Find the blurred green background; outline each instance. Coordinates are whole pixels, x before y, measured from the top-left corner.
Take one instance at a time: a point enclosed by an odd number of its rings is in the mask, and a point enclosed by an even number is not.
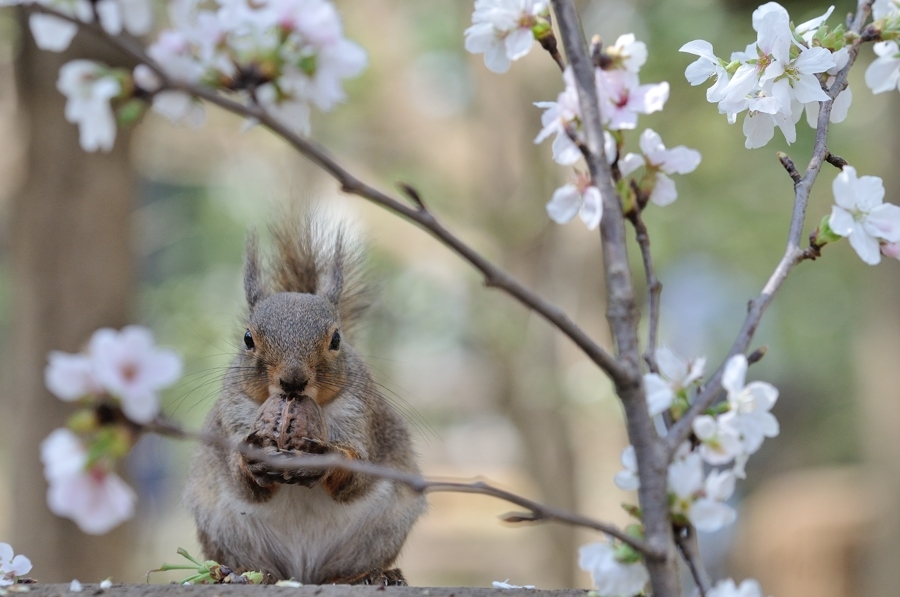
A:
[[[33,446],[65,417],[39,387],[46,349],[76,350],[95,327],[140,322],[153,328],[160,343],[178,349],[188,364],[183,383],[165,394],[166,413],[190,428],[199,427],[244,329],[240,271],[244,234],[264,226],[279,205],[299,202],[351,223],[369,247],[368,263],[380,292],[369,325],[355,341],[388,397],[410,419],[426,475],[485,478],[543,501],[623,524],[622,501],[635,501],[611,483],[625,439],[621,411],[607,381],[573,345],[503,294],[484,289],[477,274],[425,233],[358,198],[341,196],[335,184],[266,130],[243,131],[241,120],[208,107],[206,127],[193,131],[149,114],[129,135],[122,131],[111,156],[84,156],[74,143],[74,126],[64,122],[51,59],[36,52],[14,9],[0,13],[0,281],[0,346],[4,354],[4,430],[0,530],[33,560],[40,580],[137,580],[183,546],[196,553],[192,524],[179,503],[191,447],[147,437],[129,462],[129,472],[141,495],[139,517],[106,543],[86,543],[68,521],[53,520],[37,496],[43,490]],[[774,411],[783,428],[752,460],[736,497],[738,523],[701,541],[714,577],[755,575],[774,596],[896,595],[900,543],[897,520],[900,450],[898,262],[869,267],[844,242],[825,248],[823,259],[798,266],[765,319],[754,344],[769,351],[750,376],[772,382],[782,391]],[[571,172],[553,163],[549,144],[531,144],[541,125],[535,101],[554,100],[562,85],[558,69],[538,46],[503,77],[491,73],[461,46],[473,5],[459,0],[337,1],[349,36],[369,50],[370,66],[360,78],[346,82],[348,101],[330,114],[314,114],[312,134],[362,179],[390,192],[399,180],[415,186],[433,212],[470,244],[572,314],[595,337],[606,343],[599,237],[577,221],[561,227],[547,220],[543,205]],[[687,41],[706,38],[723,58],[754,40],[749,17],[756,3],[715,0],[579,1],[585,30],[610,42],[631,31],[650,49],[641,82],[669,81],[672,93],[664,112],[642,117],[639,126],[656,129],[669,147],[684,144],[704,154],[696,173],[677,178],[679,201],[645,211],[663,292],[661,340],[684,356],[705,355],[717,365],[740,326],[748,299],[757,294],[783,252],[794,193],[774,153],[787,150],[801,169],[809,159],[814,132],[801,121],[796,144],[788,147],[779,133],[764,149],[746,151],[740,125],[730,125],[682,75],[693,58],[677,51]],[[416,585],[488,585],[493,579],[548,588],[590,585],[576,566],[576,546],[600,537],[562,527],[507,528],[495,519],[510,508],[484,497],[433,495],[431,510],[415,529],[399,564]],[[888,200],[899,204],[897,92],[873,97],[862,81],[872,50],[866,47],[849,81],[855,97],[847,121],[833,128],[828,147],[864,173],[884,177]],[[118,306],[79,319],[79,304],[104,278],[76,274],[77,266],[110,253],[96,243],[118,234],[125,249],[106,271]],[[826,165],[812,194],[806,235],[830,209],[834,169]],[[79,206],[79,192],[105,218],[114,204],[120,219],[100,231],[59,213]],[[796,23],[818,15],[828,6],[806,1],[784,3]],[[57,263],[39,239],[76,235]],[[53,319],[61,311],[85,325],[63,333]],[[85,37],[72,51],[96,55],[99,45]],[[836,24],[855,4],[841,1],[829,23]],[[83,256],[74,248],[82,238],[92,238]],[[56,181],[56,169],[83,173]],[[629,135],[628,148],[636,151],[638,131]],[[72,557],[75,544],[91,555]]]

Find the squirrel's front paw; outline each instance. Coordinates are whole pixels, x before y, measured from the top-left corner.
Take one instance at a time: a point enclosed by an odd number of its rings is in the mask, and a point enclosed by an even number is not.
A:
[[[269,398],[260,408],[252,431],[245,440],[246,444],[263,452],[265,458],[243,455],[243,466],[259,485],[267,487],[277,483],[299,484],[310,487],[318,483],[327,471],[319,469],[289,467],[287,462],[282,466],[280,461],[287,460],[292,456],[326,453],[329,449],[327,442],[327,430],[322,412],[317,403],[308,396],[290,397],[281,394]]]

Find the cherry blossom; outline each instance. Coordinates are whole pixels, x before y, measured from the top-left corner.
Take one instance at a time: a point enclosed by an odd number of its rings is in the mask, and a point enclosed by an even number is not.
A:
[[[476,0],[472,17],[473,25],[465,30],[465,49],[472,53],[484,53],[485,67],[496,73],[504,73],[509,69],[511,62],[523,57],[529,52],[535,38],[533,30],[540,15],[548,15],[548,0]]]
[[[101,385],[111,394],[121,400],[123,411],[128,418],[138,423],[149,423],[159,412],[158,391],[174,383],[181,375],[182,366],[180,358],[173,351],[156,348],[151,332],[145,328],[137,326],[127,326],[119,332],[111,329],[101,329],[95,332],[90,341],[89,350],[94,367],[94,374]]]
[[[6,543],[0,543],[0,587],[16,584],[18,577],[22,577],[32,569],[32,562],[25,556],[20,554],[15,556],[12,546]]]
[[[900,0],[875,0],[872,6],[872,14],[875,19],[881,19],[890,16],[894,16],[900,14]]]
[[[89,356],[81,354],[70,354],[58,351],[51,351],[48,356],[48,365],[45,369],[45,385],[55,396],[64,401],[73,401],[102,391],[100,386],[93,374],[93,366]]]
[[[720,465],[728,463],[742,453],[742,448],[738,432],[730,426],[709,415],[701,415],[694,419],[692,426],[695,435],[700,442],[699,452],[704,461],[712,465]]]
[[[72,519],[87,534],[104,534],[133,515],[136,494],[117,474],[107,471],[100,463],[90,464],[87,449],[73,432],[62,427],[51,433],[41,444],[41,458],[44,465],[44,474],[49,484],[47,499],[48,506],[55,514]]]
[[[656,84],[640,85],[638,75],[625,69],[605,70],[597,70],[597,89],[601,104],[601,113],[605,126],[611,130],[636,129],[638,114],[648,114],[662,110],[669,94],[669,86],[667,82]]]
[[[881,244],[880,249],[882,254],[887,257],[893,258],[900,259],[900,243],[894,242],[888,242]]]
[[[745,385],[745,378],[749,365],[745,355],[739,354],[730,358],[726,363],[722,378],[722,386],[726,390],[730,410],[719,417],[719,423],[730,427],[736,431],[740,438],[742,452],[749,456],[757,451],[766,437],[772,438],[779,434],[778,420],[769,412],[778,398],[778,390],[768,382],[754,381]]]
[[[705,369],[705,357],[683,360],[667,347],[661,347],[654,351],[660,374],[652,373],[645,374],[643,378],[647,396],[648,408],[651,415],[661,414],[670,408],[675,397],[680,394],[702,377]]]
[[[590,177],[586,174],[580,174],[574,184],[567,184],[555,191],[551,200],[546,207],[549,217],[554,221],[560,224],[566,223],[578,215],[591,231],[596,229],[601,221],[603,212],[602,199],[599,189],[592,184]]]
[[[895,243],[900,241],[900,207],[887,203],[883,203],[884,189],[882,181],[879,177],[871,176],[857,177],[855,168],[846,165],[833,182],[833,192],[836,204],[833,208],[828,224],[832,231],[839,236],[849,237],[850,244],[865,263],[874,265],[880,262],[881,254],[879,247],[880,242]]]
[[[633,446],[629,445],[623,451],[621,455],[621,460],[624,470],[616,474],[614,478],[615,484],[621,489],[628,491],[633,491],[638,489],[640,485],[636,455]]]
[[[634,34],[630,33],[619,36],[614,45],[605,50],[606,57],[611,61],[611,67],[623,69],[633,73],[638,73],[640,69],[647,60],[647,48],[644,42],[637,41]]]
[[[29,26],[37,46],[45,51],[62,52],[67,49],[78,30],[78,25],[52,15],[33,12],[29,17]],[[89,0],[43,0],[39,2],[61,13],[85,22],[92,22],[94,13]],[[17,5],[20,2],[12,2]]]
[[[699,531],[712,532],[732,523],[736,517],[735,511],[724,502],[731,497],[734,489],[735,477],[731,471],[712,471],[704,480],[703,471],[703,461],[697,452],[689,452],[685,456],[675,459],[668,469],[668,487],[671,497],[671,509],[673,514],[685,516]]]
[[[726,579],[718,582],[710,589],[707,592],[707,597],[763,597],[762,590],[758,582],[752,579],[746,579],[738,587],[732,579]]]
[[[689,65],[685,71],[685,77],[692,86],[696,86],[702,84],[712,77],[716,79],[714,85],[707,90],[707,100],[711,102],[718,102],[724,99],[724,91],[730,81],[730,77],[722,61],[714,54],[712,45],[704,40],[694,40],[682,46],[679,51],[700,56],[697,60]]]
[[[853,97],[852,91],[848,85],[833,101],[832,109],[829,118],[829,122],[834,123],[839,123],[844,121],[848,113]],[[844,68],[849,60],[849,50],[845,47],[833,53],[832,57],[835,63],[835,66],[826,71],[826,85],[829,89],[833,84],[839,71]],[[807,122],[811,128],[817,128],[817,122],[819,110],[819,102],[815,101],[804,103],[804,107],[807,117]]]
[[[640,139],[640,147],[643,153],[643,157],[633,154],[626,155],[620,164],[621,175],[626,176],[639,166],[646,166],[650,175],[654,178],[652,190],[650,194],[650,200],[659,206],[665,206],[676,200],[677,194],[674,181],[667,175],[672,174],[686,174],[691,172],[700,164],[701,156],[699,152],[681,145],[667,150],[659,135],[651,129],[647,129],[642,132]]]
[[[649,575],[645,566],[640,561],[626,562],[618,560],[616,548],[607,543],[599,542],[582,546],[579,550],[579,567],[591,574],[594,585],[600,595],[607,597],[631,597],[642,592],[649,579]]]
[[[896,41],[882,41],[875,44],[873,48],[878,57],[870,64],[865,73],[865,81],[867,86],[876,94],[897,89],[900,85],[900,48]]]
[[[99,0],[96,4],[96,9],[102,28],[112,35],[118,35],[124,30],[133,35],[140,36],[149,32],[153,23],[153,10],[149,0]]]
[[[99,63],[87,60],[79,59],[68,62],[61,67],[57,85],[58,90],[66,96],[65,116],[68,121],[78,125],[80,146],[86,151],[111,150],[116,136],[116,123],[114,114],[109,101],[121,93],[121,85],[117,79],[109,74]]]

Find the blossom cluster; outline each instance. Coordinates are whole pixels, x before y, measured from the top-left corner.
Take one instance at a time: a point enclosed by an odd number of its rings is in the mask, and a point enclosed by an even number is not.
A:
[[[200,85],[213,90],[236,93],[296,133],[309,134],[311,106],[327,112],[345,98],[341,80],[358,75],[368,63],[366,53],[360,46],[344,37],[341,18],[329,0],[218,0],[213,9],[189,0],[175,0],[168,5],[171,27],[162,30],[147,50],[148,64],[140,64],[132,73],[87,60],[75,60],[61,67],[57,88],[67,97],[66,118],[79,126],[81,147],[87,151],[111,150],[116,136],[116,112],[121,122],[129,122],[140,116],[145,101],[151,102],[153,110],[172,120],[199,126],[204,118],[202,107],[194,97],[176,87],[187,84]],[[91,22],[96,12],[103,28],[112,36],[124,30],[134,35],[145,35],[153,25],[150,0],[99,0],[93,8],[89,0],[39,0],[39,4],[76,20]],[[51,14],[36,12],[30,16],[31,30],[39,47],[58,52],[67,49],[78,26]]]
[[[152,422],[160,413],[159,391],[175,382],[181,376],[182,362],[174,352],[156,347],[151,333],[143,327],[129,326],[120,331],[101,329],[94,333],[84,353],[72,354],[55,351],[50,353],[45,371],[45,382],[49,390],[62,401],[77,401],[87,407],[70,418],[68,427],[54,430],[41,444],[41,457],[49,486],[47,498],[49,509],[58,515],[70,518],[86,533],[103,534],[132,516],[136,497],[133,491],[114,471],[117,462],[126,455],[136,440],[141,425]]]
[[[504,73],[510,68],[511,62],[524,57],[530,50],[535,40],[552,33],[549,18],[549,0],[476,0],[472,17],[473,25],[465,31],[465,49],[471,53],[484,53],[484,62],[488,69],[496,73]]]
[[[749,456],[759,450],[765,438],[778,436],[780,426],[770,411],[778,398],[778,390],[766,381],[745,382],[749,363],[743,354],[732,356],[726,363],[721,384],[726,393],[726,400],[693,420],[693,440],[681,445],[668,468],[667,479],[670,514],[675,525],[691,525],[701,532],[714,532],[732,523],[737,513],[727,502],[734,492],[736,479],[744,477],[744,467]],[[653,417],[666,413],[674,419],[680,418],[690,405],[693,393],[705,374],[705,357],[683,360],[663,346],[654,354],[660,373],[648,373],[644,377],[648,411]],[[582,558],[581,567],[592,572],[602,595],[635,595],[642,591],[647,580],[645,566],[628,551],[603,543],[582,547],[583,553],[595,554],[590,561]],[[637,461],[633,446],[628,446],[622,453],[623,470],[615,476],[615,484],[624,490],[637,490],[640,486]],[[745,594],[729,592],[735,586],[732,581],[722,582],[716,587],[722,597]],[[745,581],[740,590],[750,590],[756,581]],[[730,469],[708,467],[720,467],[733,463]]]
[[[685,76],[692,85],[699,85],[713,77],[716,83],[707,91],[708,102],[717,103],[720,113],[726,114],[729,122],[735,123],[738,114],[746,111],[743,123],[747,149],[765,146],[773,138],[776,125],[790,144],[796,140],[796,124],[806,109],[808,122],[815,128],[819,102],[833,101],[820,84],[820,78],[834,77],[847,63],[850,57],[841,30],[830,31],[824,23],[833,11],[833,7],[819,17],[793,28],[787,10],[774,1],[756,8],[752,17],[753,28],[757,33],[757,39],[742,51],[732,53],[730,63],[714,55],[711,44],[703,40],[695,40],[682,46],[681,51],[699,56],[697,60],[686,68]],[[831,122],[840,122],[845,118],[852,99],[852,92],[847,87],[834,100],[830,117]]]
[[[604,131],[604,152],[609,164],[618,166],[618,192],[626,199],[625,209],[643,208],[641,198],[635,197],[634,188],[646,199],[660,205],[667,205],[677,198],[676,186],[669,175],[690,173],[698,166],[701,158],[699,153],[683,146],[667,149],[658,134],[651,129],[643,130],[639,144],[642,154],[629,153],[619,158],[626,131],[636,129],[639,114],[649,114],[662,110],[669,94],[669,83],[640,84],[639,71],[647,59],[647,46],[628,33],[619,37],[614,45],[604,50],[595,71],[595,84]],[[537,144],[555,134],[552,148],[554,161],[562,165],[573,165],[583,156],[579,145],[585,144],[582,113],[573,73],[570,66],[563,73],[564,89],[554,102],[536,102],[536,106],[543,109],[542,129],[534,140]],[[596,228],[602,219],[602,200],[599,190],[586,175],[578,174],[575,181],[558,189],[547,206],[548,215],[557,223],[566,223],[578,214],[590,230]],[[626,178],[643,167],[643,174],[630,181]]]

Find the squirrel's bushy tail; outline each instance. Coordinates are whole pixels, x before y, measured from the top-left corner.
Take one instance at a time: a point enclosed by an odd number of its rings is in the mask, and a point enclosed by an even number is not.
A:
[[[298,214],[283,214],[271,223],[269,228],[275,247],[274,258],[269,261],[269,272],[273,292],[296,292],[314,294],[328,294],[331,301],[337,306],[343,328],[352,328],[359,320],[361,314],[371,305],[371,293],[362,271],[363,253],[360,244],[348,230],[345,224],[325,221],[321,215],[314,213]]]

